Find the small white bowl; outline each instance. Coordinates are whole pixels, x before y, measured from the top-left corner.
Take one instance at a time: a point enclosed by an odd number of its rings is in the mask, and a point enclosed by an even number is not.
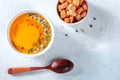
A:
[[[17,53],[23,55],[21,56],[30,57],[36,57],[46,53],[50,48],[54,40],[54,30],[53,25],[51,21],[44,13],[32,10],[28,10],[26,11],[22,11],[18,13],[18,14],[13,17],[8,26],[8,32],[7,30],[8,34],[7,32],[8,41],[11,46]],[[26,13],[34,13],[38,14],[42,16],[49,22],[52,32],[51,40],[47,47],[42,51],[35,54],[26,54],[21,52],[15,48],[10,39],[10,31],[11,25],[16,18],[23,14],[25,14]]]
[[[74,26],[79,24],[85,20],[88,16],[89,10],[88,2],[85,0],[84,0],[87,4],[88,7],[87,14],[84,18],[77,22],[73,23],[68,23],[63,21],[60,17],[58,13],[57,7],[59,2],[59,0],[57,2],[56,8],[56,12],[57,16],[62,23],[67,25]]]

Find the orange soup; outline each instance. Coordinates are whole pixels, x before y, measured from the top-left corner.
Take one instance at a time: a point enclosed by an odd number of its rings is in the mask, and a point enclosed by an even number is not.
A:
[[[35,54],[44,50],[48,45],[51,40],[52,33],[51,32],[51,28],[49,22],[42,16],[38,14],[34,13],[27,13],[23,14],[17,17],[12,23],[10,27],[10,40],[14,47],[19,51],[25,54]]]

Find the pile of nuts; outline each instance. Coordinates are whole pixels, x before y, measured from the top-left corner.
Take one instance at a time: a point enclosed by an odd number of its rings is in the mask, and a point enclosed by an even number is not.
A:
[[[87,14],[88,10],[88,6],[85,0],[59,0],[58,4],[57,5],[57,10],[60,17],[64,22],[71,23],[75,23],[83,19]]]

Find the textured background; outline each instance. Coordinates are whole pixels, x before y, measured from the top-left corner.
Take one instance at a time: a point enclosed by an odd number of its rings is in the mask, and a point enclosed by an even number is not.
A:
[[[31,1],[25,0],[0,0],[0,80],[120,80],[120,49],[119,44],[120,46],[120,1],[118,0],[87,0],[88,2],[89,8],[89,12],[88,16],[81,24],[74,26],[75,27],[65,25],[59,21],[59,20],[56,14],[56,6],[57,0],[29,0]],[[35,58],[26,58],[22,56],[21,56],[12,49],[8,42],[7,37],[7,30],[9,22],[12,18],[15,15],[19,12],[23,11],[24,10],[35,10],[44,12],[52,21],[54,23],[55,35],[55,40],[52,47],[51,48],[47,53],[39,57]],[[75,65],[74,69],[70,72],[65,74],[57,74],[53,72],[45,70],[43,71],[39,71],[17,75],[8,75],[6,70],[10,67],[17,66],[43,66],[48,64],[53,60],[57,58],[65,58],[69,59],[73,61]],[[91,29],[88,24],[92,24],[93,26]],[[93,20],[93,17],[96,17],[97,20]],[[68,37],[65,36],[66,32],[68,35]],[[78,32],[76,33],[75,31],[77,28]],[[81,30],[82,28],[84,31],[83,33]]]

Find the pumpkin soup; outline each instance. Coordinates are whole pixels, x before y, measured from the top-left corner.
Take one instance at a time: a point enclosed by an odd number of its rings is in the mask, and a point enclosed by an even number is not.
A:
[[[25,54],[35,54],[44,50],[48,45],[51,40],[51,38],[52,34],[50,25],[48,21],[42,16],[38,14],[34,13],[27,13],[23,14],[16,18],[11,25],[10,30],[10,39],[15,48],[19,51]]]

